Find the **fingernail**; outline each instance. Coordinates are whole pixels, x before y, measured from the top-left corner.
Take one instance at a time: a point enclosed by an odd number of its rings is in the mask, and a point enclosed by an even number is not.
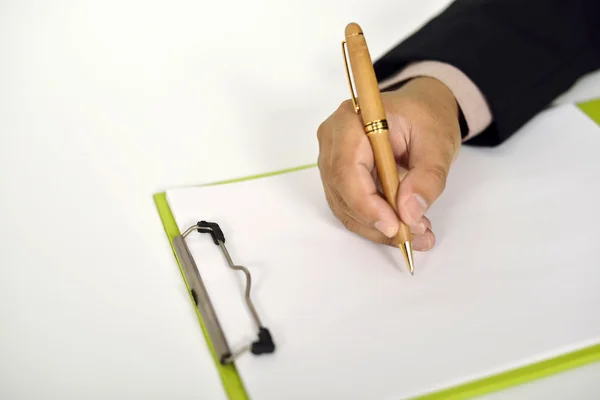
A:
[[[427,227],[424,222],[420,221],[412,226],[411,227],[411,232],[414,234],[421,235],[426,233]]]
[[[414,194],[407,200],[405,204],[405,208],[408,214],[413,221],[419,221],[423,216],[427,208],[427,203],[420,195]]]
[[[388,224],[382,221],[379,221],[375,223],[375,228],[381,232],[386,236],[391,238],[395,235],[397,231],[397,227]]]
[[[413,237],[413,247],[415,251],[426,251],[430,250],[433,246],[433,241],[434,241],[433,237],[427,234],[423,235]]]

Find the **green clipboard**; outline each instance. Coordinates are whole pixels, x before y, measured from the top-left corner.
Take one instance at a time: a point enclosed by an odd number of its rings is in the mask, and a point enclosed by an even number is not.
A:
[[[449,400],[468,399],[512,387],[595,362],[600,361],[600,343],[583,349],[522,367],[439,391],[417,397],[413,400]],[[221,364],[209,337],[206,326],[196,306],[181,263],[174,248],[173,238],[181,234],[178,228],[168,204],[165,191],[154,195],[154,200],[166,234],[172,249],[189,294],[191,303],[197,315],[201,328],[219,374],[226,393],[230,400],[250,400],[245,387],[234,365],[225,365]],[[316,163],[293,168],[207,184],[202,186],[220,185],[271,176],[316,167]],[[600,98],[576,105],[600,126]]]

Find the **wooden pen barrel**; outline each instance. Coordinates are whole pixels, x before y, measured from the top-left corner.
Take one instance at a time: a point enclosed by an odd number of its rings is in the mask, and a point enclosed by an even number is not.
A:
[[[354,79],[354,85],[357,93],[357,97],[363,101],[359,100],[360,112],[365,123],[385,120],[386,116],[385,111],[383,106],[376,76],[373,69],[373,65],[363,32],[359,25],[355,23],[351,23],[346,26],[345,33],[348,56]]]
[[[349,23],[345,30],[345,38],[350,67],[354,78],[354,85],[356,92],[357,101],[364,127],[372,147],[379,179],[387,202],[398,214],[397,199],[400,181],[398,171],[389,136],[388,123],[373,65],[363,32],[359,25],[355,23]],[[396,239],[400,244],[412,240],[412,235],[409,227],[402,222]]]

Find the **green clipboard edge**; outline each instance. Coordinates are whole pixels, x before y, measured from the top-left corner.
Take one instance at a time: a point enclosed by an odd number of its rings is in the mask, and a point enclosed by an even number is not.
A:
[[[474,397],[506,389],[589,364],[600,361],[600,343],[589,347],[508,371],[417,397],[412,400],[449,400],[470,399]],[[188,291],[190,301],[195,311],[206,341],[223,384],[226,394],[230,400],[250,400],[235,366],[224,366],[220,364],[208,335],[205,325],[198,310],[194,305],[189,286],[179,260],[173,247],[172,239],[180,233],[169,206],[166,197],[166,192],[154,194],[154,200],[165,231]],[[220,185],[261,178],[316,167],[316,163],[303,166],[222,181],[205,184],[200,186]],[[578,104],[579,108],[594,121],[600,125],[600,98]]]
[[[578,104],[578,107],[594,121],[600,125],[600,98],[592,100]]]

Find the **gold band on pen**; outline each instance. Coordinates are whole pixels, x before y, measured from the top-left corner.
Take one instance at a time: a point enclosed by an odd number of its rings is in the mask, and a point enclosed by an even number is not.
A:
[[[365,131],[367,135],[373,134],[376,133],[380,133],[388,130],[388,124],[387,120],[383,119],[384,120],[379,120],[371,122],[365,125]]]

